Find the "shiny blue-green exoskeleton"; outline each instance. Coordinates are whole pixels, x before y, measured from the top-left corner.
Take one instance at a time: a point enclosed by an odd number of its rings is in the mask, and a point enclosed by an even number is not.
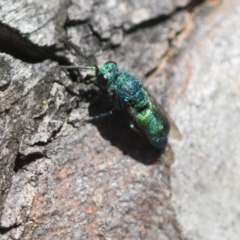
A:
[[[109,61],[104,64],[101,69],[96,68],[96,80],[99,87],[105,89],[113,93],[114,99],[114,104],[119,110],[126,109],[137,126],[142,132],[146,137],[153,147],[158,149],[162,149],[166,147],[168,140],[168,136],[170,128],[175,137],[180,138],[180,134],[176,126],[167,113],[156,101],[147,91],[143,86],[142,82],[139,79],[125,71],[120,71],[118,66],[115,62]]]
[[[154,147],[158,149],[164,149],[168,142],[168,134],[175,138],[181,138],[181,135],[177,127],[174,122],[163,108],[148,92],[143,86],[142,82],[136,77],[129,74],[128,72],[120,70],[117,64],[112,61],[106,62],[100,69],[78,50],[76,46],[70,42],[70,44],[75,50],[77,52],[90,62],[90,66],[69,66],[64,68],[73,69],[88,69],[95,70],[96,84],[102,89],[107,90],[112,93],[115,107],[119,110],[126,109],[133,121],[150,143]],[[101,117],[112,114],[111,110],[108,114],[101,114]],[[133,127],[133,123],[129,126]]]

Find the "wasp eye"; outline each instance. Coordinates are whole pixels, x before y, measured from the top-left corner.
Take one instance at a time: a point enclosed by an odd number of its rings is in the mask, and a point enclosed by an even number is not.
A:
[[[97,77],[97,82],[100,87],[106,87],[108,80],[108,79],[105,75],[101,74],[100,73]]]

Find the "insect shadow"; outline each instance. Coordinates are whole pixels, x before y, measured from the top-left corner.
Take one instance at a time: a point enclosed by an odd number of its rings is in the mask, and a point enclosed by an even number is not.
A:
[[[126,110],[120,110],[122,111],[114,110],[112,115],[97,119],[90,120],[89,122],[97,127],[99,132],[103,138],[111,142],[112,145],[118,148],[125,154],[130,156],[136,160],[146,165],[150,165],[159,162],[164,150],[160,150],[153,148],[150,144],[144,137],[140,131],[135,131],[132,129],[130,127],[131,118]],[[94,101],[90,102],[89,109],[89,116],[92,117],[97,116],[108,111],[114,107],[114,106],[107,92],[102,92],[98,99]]]

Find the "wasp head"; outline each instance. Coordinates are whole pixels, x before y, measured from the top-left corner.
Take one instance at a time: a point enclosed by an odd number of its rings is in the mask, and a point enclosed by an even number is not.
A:
[[[117,75],[118,75],[118,70],[119,72],[118,66],[115,62],[109,61],[104,64],[100,70],[97,69],[96,73],[97,79],[97,83],[99,86],[100,87],[104,89],[107,89],[111,83],[115,80]]]

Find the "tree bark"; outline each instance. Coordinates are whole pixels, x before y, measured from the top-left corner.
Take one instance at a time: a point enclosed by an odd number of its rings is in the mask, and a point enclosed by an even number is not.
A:
[[[0,2],[1,15],[0,58],[0,186],[1,190],[0,205],[0,239],[197,239],[239,239],[240,232],[237,227],[240,222],[239,153],[240,118],[239,43],[240,31],[238,25],[240,18],[240,8],[235,0],[223,1],[194,1],[187,0],[165,1],[81,1],[17,1],[5,0]],[[64,45],[64,40],[69,38],[98,66],[109,60],[117,62],[120,68],[128,71],[142,80],[145,86],[158,102],[164,106],[179,127],[183,137],[181,141],[171,140],[164,152],[155,151],[140,135],[129,129],[129,117],[125,111],[115,111],[113,115],[101,119],[86,121],[90,117],[96,116],[111,109],[113,105],[109,94],[101,91],[93,84],[85,81],[90,71],[63,71],[59,65],[87,65],[86,57],[78,56]]]

